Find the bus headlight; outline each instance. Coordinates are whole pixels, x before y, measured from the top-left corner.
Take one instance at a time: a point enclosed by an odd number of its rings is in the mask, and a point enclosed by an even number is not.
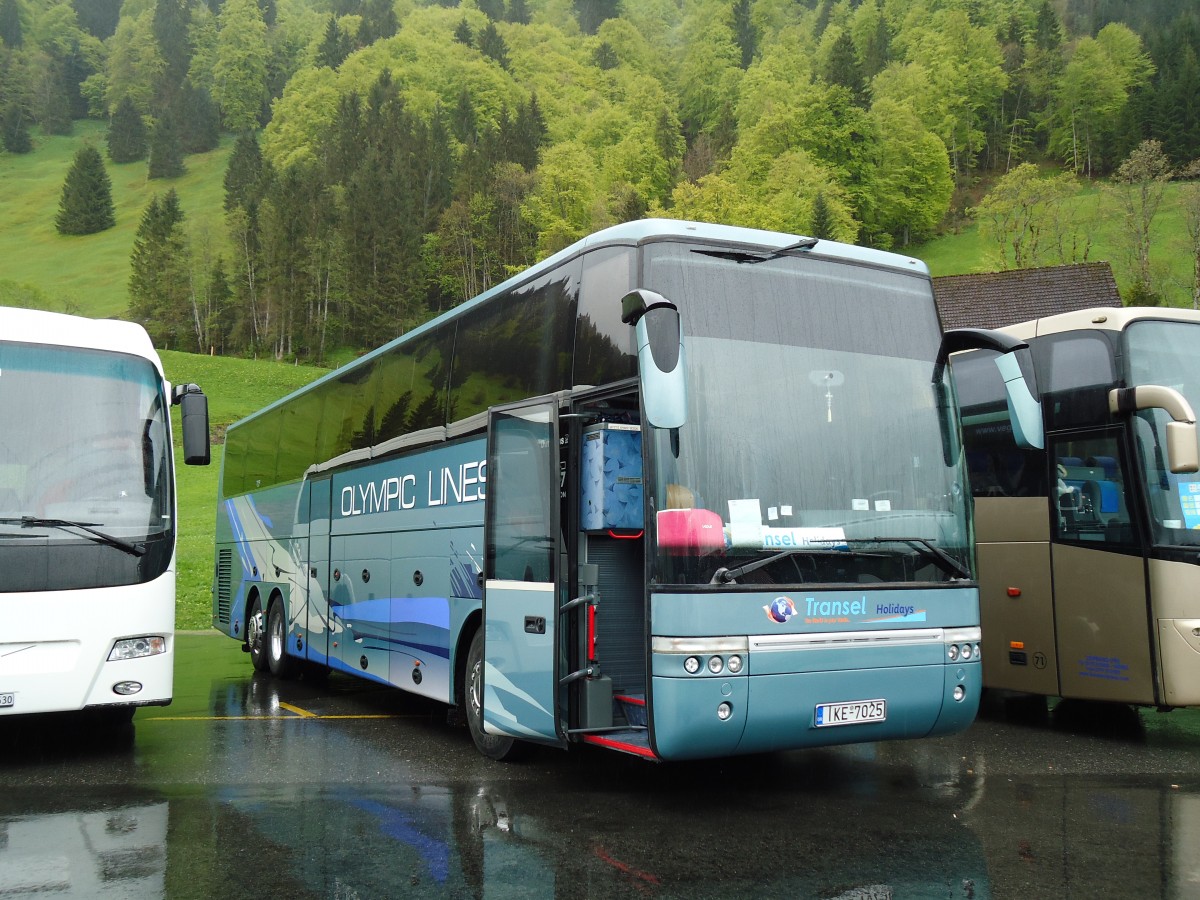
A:
[[[972,645],[968,644],[964,644],[961,651],[961,657],[964,661],[972,659],[973,654]]]
[[[134,638],[124,639],[116,641],[108,657],[108,661],[116,661],[133,659],[166,653],[167,645],[166,639],[161,636],[142,636]]]
[[[741,656],[735,655],[730,657],[727,664],[728,670],[731,674],[738,674],[742,670],[743,662]]]
[[[947,649],[948,657],[951,662],[956,661],[959,656],[959,650],[958,646],[954,644],[950,644]]]
[[[690,674],[695,674],[701,669],[701,663],[700,658],[693,656],[685,658],[684,665],[685,670]]]
[[[722,702],[717,708],[717,715],[720,721],[727,721],[732,715],[732,707],[730,703],[726,702]]]
[[[718,674],[724,669],[724,660],[719,656],[712,656],[708,661],[708,669],[713,674]]]

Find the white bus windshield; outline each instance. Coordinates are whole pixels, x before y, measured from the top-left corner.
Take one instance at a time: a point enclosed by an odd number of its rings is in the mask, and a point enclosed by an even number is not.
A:
[[[940,336],[928,280],[898,272],[801,255],[747,262],[670,243],[647,248],[646,284],[679,304],[686,343],[689,399],[688,422],[676,432],[654,431],[657,580],[666,583],[774,583],[943,582],[969,574],[971,535],[957,442],[949,465],[945,460],[943,433],[958,426],[941,420],[931,379]],[[773,562],[748,567],[775,555]]]
[[[1200,546],[1200,474],[1170,474],[1166,459],[1166,426],[1171,417],[1163,410],[1151,409],[1138,412],[1134,420],[1134,437],[1151,513],[1151,530],[1154,544]],[[1174,321],[1140,321],[1130,325],[1126,332],[1128,385],[1162,385],[1179,391],[1195,410],[1200,408],[1200,324]]]
[[[0,342],[0,541],[8,547],[7,559],[21,563],[6,566],[0,574],[0,592],[83,588],[148,581],[166,570],[173,544],[172,499],[169,435],[162,384],[154,365],[144,358],[117,353],[43,345]]]

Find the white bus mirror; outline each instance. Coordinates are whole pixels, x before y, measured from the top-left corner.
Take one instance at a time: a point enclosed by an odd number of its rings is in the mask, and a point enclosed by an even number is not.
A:
[[[685,356],[678,308],[663,296],[645,289],[638,289],[627,294],[622,301],[623,310],[622,321],[634,327],[637,341],[639,373],[644,410],[648,424],[656,428],[672,429],[684,426],[687,415],[687,393]]]
[[[1108,395],[1110,412],[1115,415],[1128,414],[1140,410],[1155,408],[1164,410],[1174,420],[1166,424],[1166,444],[1169,471],[1176,474],[1200,472],[1200,449],[1197,444],[1196,416],[1188,401],[1176,389],[1159,385],[1141,385],[1131,388],[1120,388],[1111,390]]]

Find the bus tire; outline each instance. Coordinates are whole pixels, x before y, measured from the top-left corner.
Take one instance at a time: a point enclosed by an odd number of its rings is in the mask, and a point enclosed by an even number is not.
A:
[[[263,612],[260,597],[256,595],[250,606],[246,621],[246,642],[254,670],[260,672],[268,672],[266,617]]]
[[[299,668],[299,661],[286,653],[287,628],[282,599],[274,598],[269,605],[265,640],[268,664],[271,674],[280,679],[290,679],[295,677]]]
[[[507,736],[486,734],[483,729],[482,689],[484,638],[484,631],[481,626],[473,636],[467,658],[463,701],[467,723],[472,739],[480,753],[490,759],[501,761],[512,761],[526,755],[529,745]]]

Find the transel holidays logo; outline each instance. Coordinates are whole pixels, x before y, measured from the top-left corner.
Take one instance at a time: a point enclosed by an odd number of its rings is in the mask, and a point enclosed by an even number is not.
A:
[[[791,598],[785,596],[781,596],[776,598],[768,605],[763,608],[766,612],[769,619],[774,622],[781,624],[786,622],[797,614],[797,609],[795,603]]]

